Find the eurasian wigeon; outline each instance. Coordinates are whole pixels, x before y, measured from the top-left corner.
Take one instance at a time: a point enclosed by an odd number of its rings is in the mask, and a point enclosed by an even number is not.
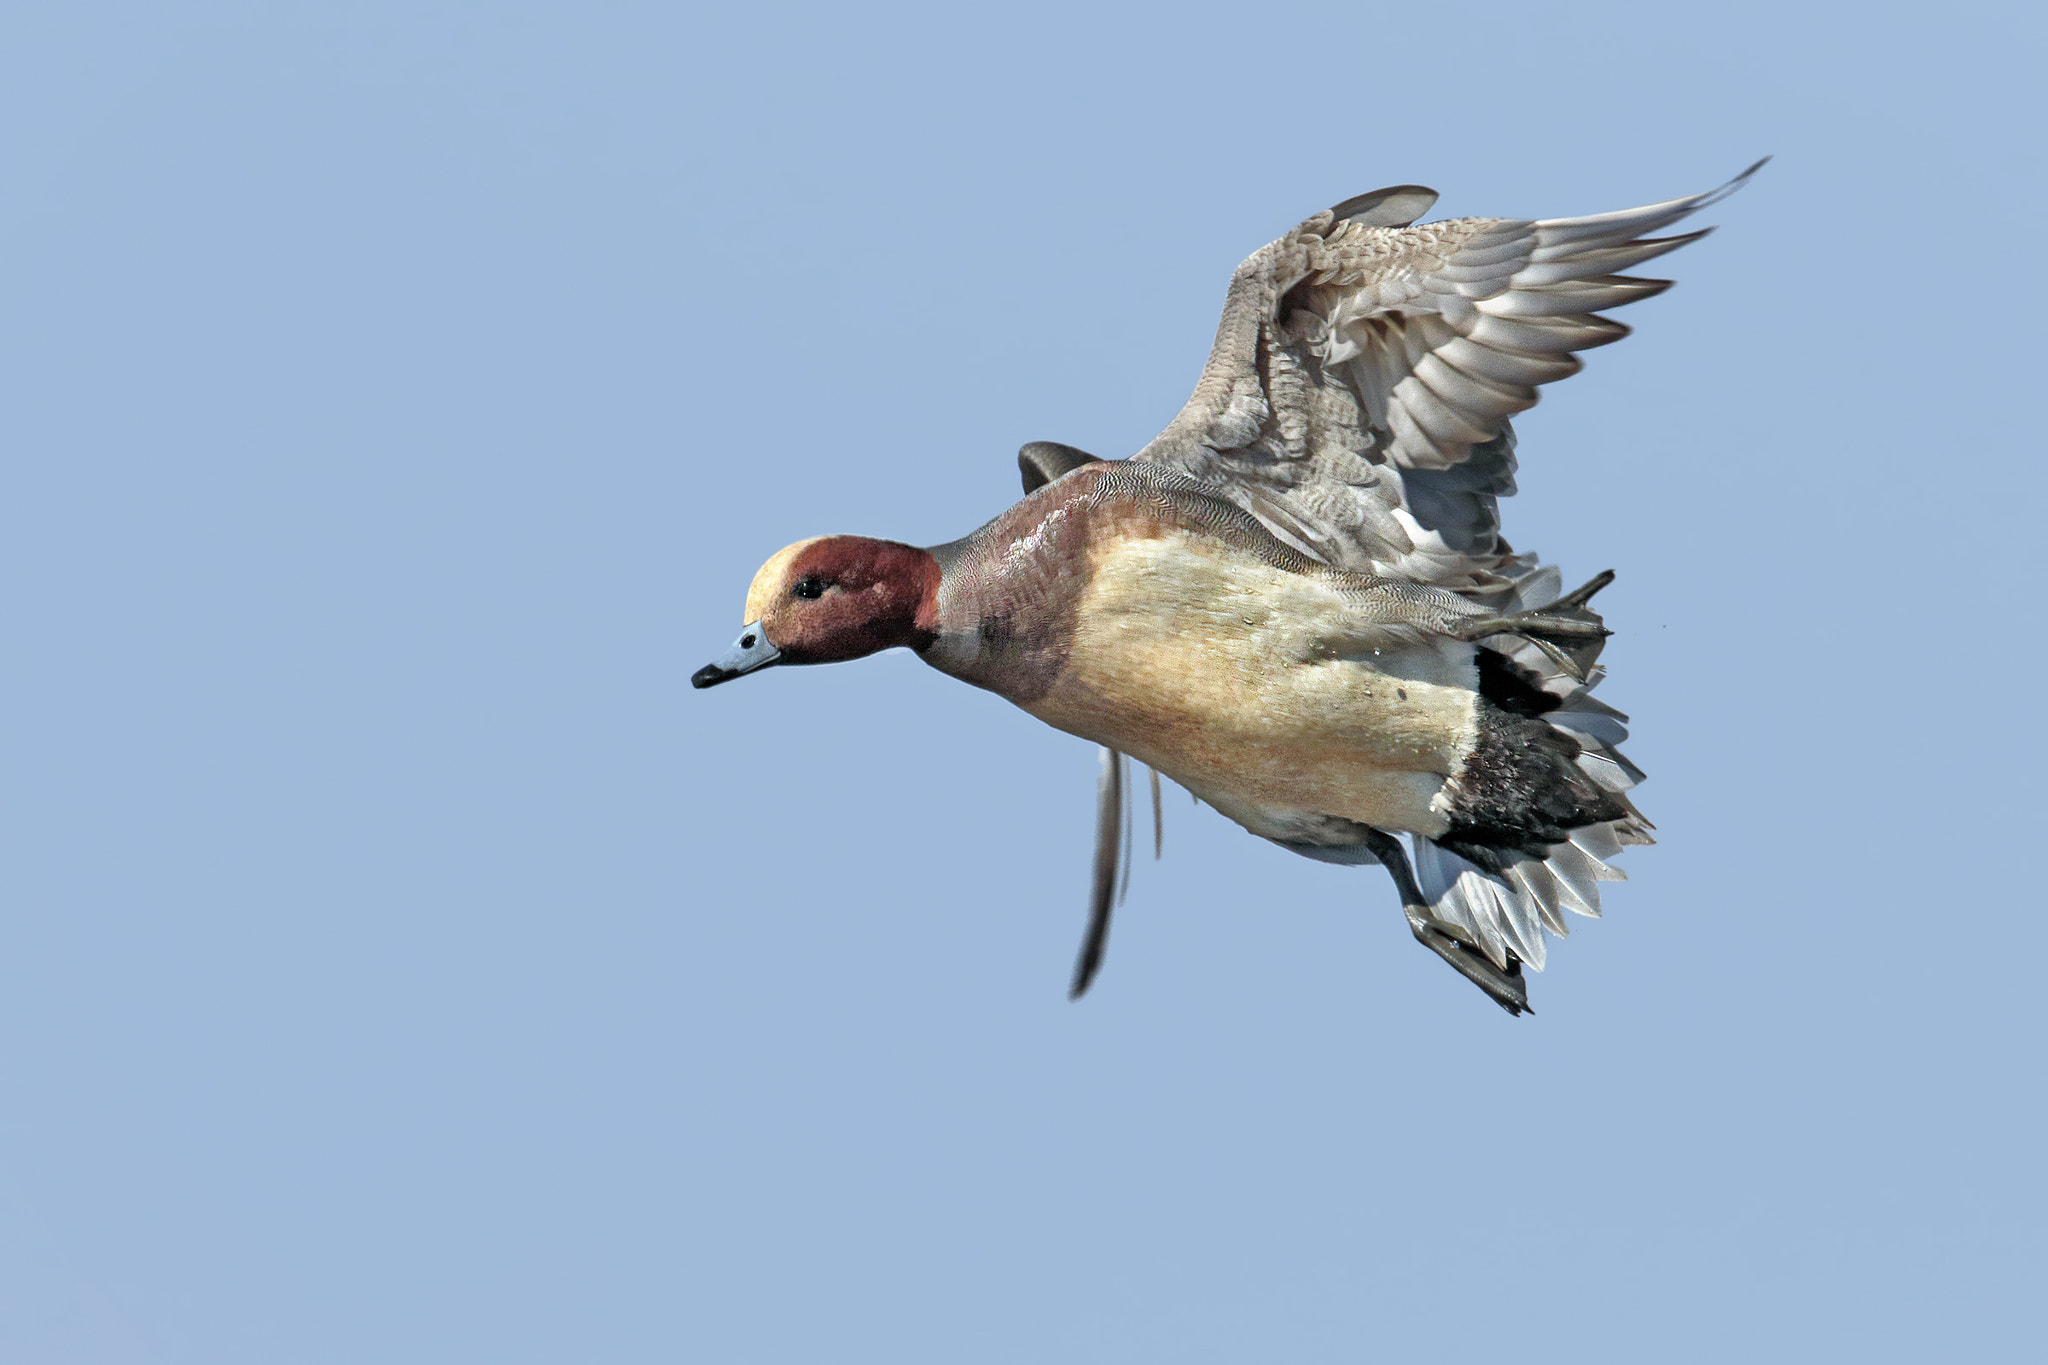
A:
[[[1078,997],[1098,966],[1127,843],[1125,754],[1146,764],[1163,773],[1250,831],[1307,857],[1387,866],[1415,936],[1513,1014],[1529,1008],[1522,967],[1544,965],[1543,928],[1565,935],[1564,911],[1599,914],[1599,882],[1623,877],[1609,862],[1625,845],[1651,843],[1650,826],[1625,795],[1643,775],[1618,752],[1626,717],[1592,697],[1605,629],[1587,603],[1611,573],[1562,596],[1559,574],[1501,539],[1496,499],[1515,491],[1512,416],[1537,402],[1537,386],[1577,371],[1576,353],[1627,334],[1598,311],[1656,294],[1670,283],[1616,274],[1704,235],[1645,237],[1738,189],[1763,162],[1715,191],[1621,212],[1557,220],[1466,218],[1410,226],[1437,198],[1417,185],[1376,190],[1313,216],[1237,268],[1210,359],[1188,405],[1156,440],[1128,460],[1105,461],[1051,442],[1021,451],[1026,498],[963,539],[929,549],[848,535],[802,540],[771,557],[752,582],[736,647],[692,678],[700,689],[776,664],[833,663],[904,645],[945,673],[1003,696],[1045,723],[1105,746],[1091,919],[1072,987]]]

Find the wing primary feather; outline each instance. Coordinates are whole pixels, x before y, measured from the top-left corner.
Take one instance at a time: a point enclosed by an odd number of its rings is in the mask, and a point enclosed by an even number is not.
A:
[[[1515,272],[1512,284],[1517,288],[1550,285],[1597,275],[1612,275],[1655,258],[1707,236],[1714,229],[1708,228],[1675,237],[1639,240],[1620,246],[1579,250],[1530,264]]]
[[[1651,297],[1669,288],[1672,282],[1619,276],[1604,276],[1591,279],[1574,279],[1564,283],[1524,289],[1519,287],[1478,302],[1476,308],[1490,316],[1543,317],[1590,313]]]
[[[1105,746],[1101,750],[1095,846],[1089,915],[1070,987],[1069,1000],[1076,1000],[1086,993],[1101,964],[1115,901],[1122,826],[1124,758],[1121,753]]]
[[[1152,807],[1155,861],[1160,860],[1163,856],[1163,805],[1161,779],[1158,771],[1148,766],[1149,784]]]
[[[1115,899],[1118,906],[1122,905],[1127,897],[1134,858],[1134,804],[1129,776],[1129,759],[1119,752],[1119,853],[1120,871]]]
[[[1625,325],[1605,318],[1582,316],[1556,318],[1510,317],[1480,311],[1468,335],[1471,340],[1483,346],[1541,354],[1585,350],[1609,344],[1629,335],[1630,329]]]
[[[1602,239],[1618,242],[1631,239],[1669,224],[1716,203],[1741,188],[1770,158],[1766,156],[1720,187],[1707,192],[1635,208],[1582,217],[1537,221],[1536,226],[1539,246],[1533,260],[1550,259],[1545,253],[1572,243],[1606,244]]]

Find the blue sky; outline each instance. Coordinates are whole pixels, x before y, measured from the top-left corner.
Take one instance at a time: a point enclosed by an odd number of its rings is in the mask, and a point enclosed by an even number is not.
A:
[[[0,998],[0,1357],[33,1362],[1649,1360],[2018,1359],[2043,1284],[2040,1063],[2038,442],[2041,19],[2021,8],[1560,5],[1041,6],[996,18],[940,9],[409,4],[15,5],[0,22],[0,308],[8,709]],[[1630,712],[1660,839],[1534,982],[1535,1017],[1512,1021],[1411,942],[1383,874],[1308,864],[1170,798],[1165,861],[1140,866],[1094,995],[1063,998],[1086,887],[1094,750],[898,654],[691,693],[687,675],[730,643],[753,568],[784,542],[825,531],[950,540],[1014,500],[1016,445],[1039,437],[1127,455],[1171,419],[1194,380],[1233,264],[1310,211],[1383,183],[1434,185],[1441,215],[1594,213],[1709,188],[1766,152],[1778,159],[1665,268],[1681,282],[1526,419],[1508,535],[1579,577],[1612,565],[1609,699]]]

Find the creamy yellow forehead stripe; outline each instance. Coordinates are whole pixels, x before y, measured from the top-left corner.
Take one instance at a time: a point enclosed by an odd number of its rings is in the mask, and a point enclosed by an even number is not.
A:
[[[750,624],[761,619],[773,599],[781,595],[790,566],[794,560],[804,549],[830,537],[814,536],[789,545],[770,558],[757,573],[748,592],[742,625]]]

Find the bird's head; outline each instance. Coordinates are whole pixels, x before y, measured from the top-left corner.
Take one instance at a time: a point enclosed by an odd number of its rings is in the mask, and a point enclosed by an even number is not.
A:
[[[817,664],[855,659],[898,645],[922,650],[936,639],[940,564],[928,551],[900,543],[853,536],[825,536],[800,541],[781,550],[762,566],[749,589],[744,614],[746,624],[732,651],[692,675],[693,686],[703,689],[773,664]]]

